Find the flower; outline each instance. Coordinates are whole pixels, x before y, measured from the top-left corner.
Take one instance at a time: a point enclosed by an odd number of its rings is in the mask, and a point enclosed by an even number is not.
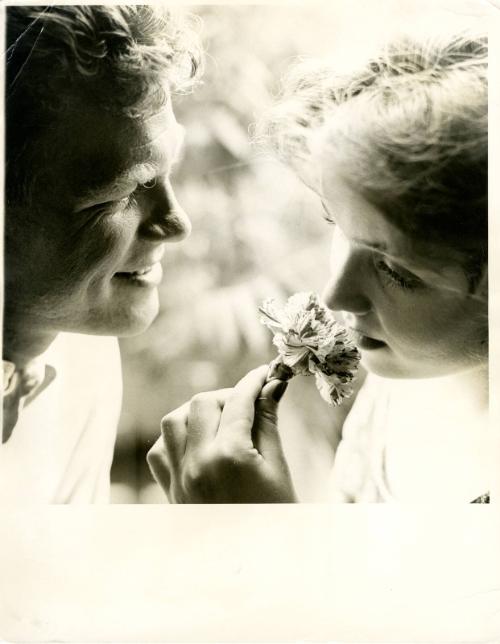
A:
[[[360,358],[359,352],[343,327],[336,322],[330,310],[321,304],[317,294],[303,292],[292,295],[281,309],[272,298],[265,300],[259,309],[262,314],[261,320],[274,334],[273,342],[278,350],[278,357],[271,363],[269,377],[278,377],[288,379],[296,375],[314,375],[320,395],[330,404],[337,405],[353,393],[350,384],[355,376]]]

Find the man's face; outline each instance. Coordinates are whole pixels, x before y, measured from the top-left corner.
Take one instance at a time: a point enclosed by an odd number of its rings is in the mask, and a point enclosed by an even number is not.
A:
[[[82,107],[68,112],[42,142],[44,152],[30,209],[8,213],[6,243],[6,300],[35,330],[52,332],[65,331],[98,334],[126,335],[140,332],[149,326],[158,313],[157,287],[162,278],[161,258],[167,242],[183,239],[190,231],[189,221],[176,201],[170,183],[170,175],[182,144],[183,133],[169,103],[152,116],[134,119],[115,115],[93,107]]]

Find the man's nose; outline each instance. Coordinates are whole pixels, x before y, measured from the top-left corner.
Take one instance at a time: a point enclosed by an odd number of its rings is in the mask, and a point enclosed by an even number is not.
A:
[[[362,258],[356,256],[356,252],[339,252],[338,256],[333,255],[331,265],[331,276],[323,292],[323,301],[331,310],[348,312],[359,316],[365,315],[371,311],[372,305],[368,292]]]
[[[171,242],[176,242],[184,239],[189,236],[192,227],[189,218],[177,200],[172,187],[168,180],[158,181],[155,186],[147,190],[145,205],[147,216],[143,222],[141,228],[143,236],[160,241]]]

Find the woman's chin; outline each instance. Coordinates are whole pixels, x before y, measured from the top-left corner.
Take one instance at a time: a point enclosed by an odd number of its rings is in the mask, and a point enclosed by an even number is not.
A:
[[[480,367],[481,363],[474,364],[462,363],[457,364],[443,360],[439,361],[403,360],[399,357],[392,354],[383,356],[379,354],[375,356],[371,352],[362,352],[361,365],[369,372],[381,377],[391,379],[405,379],[414,380],[447,377],[470,369],[476,367]]]
[[[361,365],[367,371],[380,377],[393,379],[412,378],[418,377],[407,365],[403,365],[386,352],[381,356],[381,352],[375,355],[373,351],[365,351],[361,350]]]

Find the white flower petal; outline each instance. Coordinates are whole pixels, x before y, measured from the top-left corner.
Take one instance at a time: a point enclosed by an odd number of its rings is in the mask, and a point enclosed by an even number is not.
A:
[[[282,309],[271,299],[265,300],[260,309],[263,316],[261,320],[274,334],[273,342],[278,350],[280,360],[291,369],[294,375],[315,375],[316,384],[321,395],[328,403],[336,405],[353,392],[348,383],[354,379],[360,358],[359,352],[348,336],[346,330],[336,322],[330,310],[321,304],[317,294],[302,292],[291,296]]]

